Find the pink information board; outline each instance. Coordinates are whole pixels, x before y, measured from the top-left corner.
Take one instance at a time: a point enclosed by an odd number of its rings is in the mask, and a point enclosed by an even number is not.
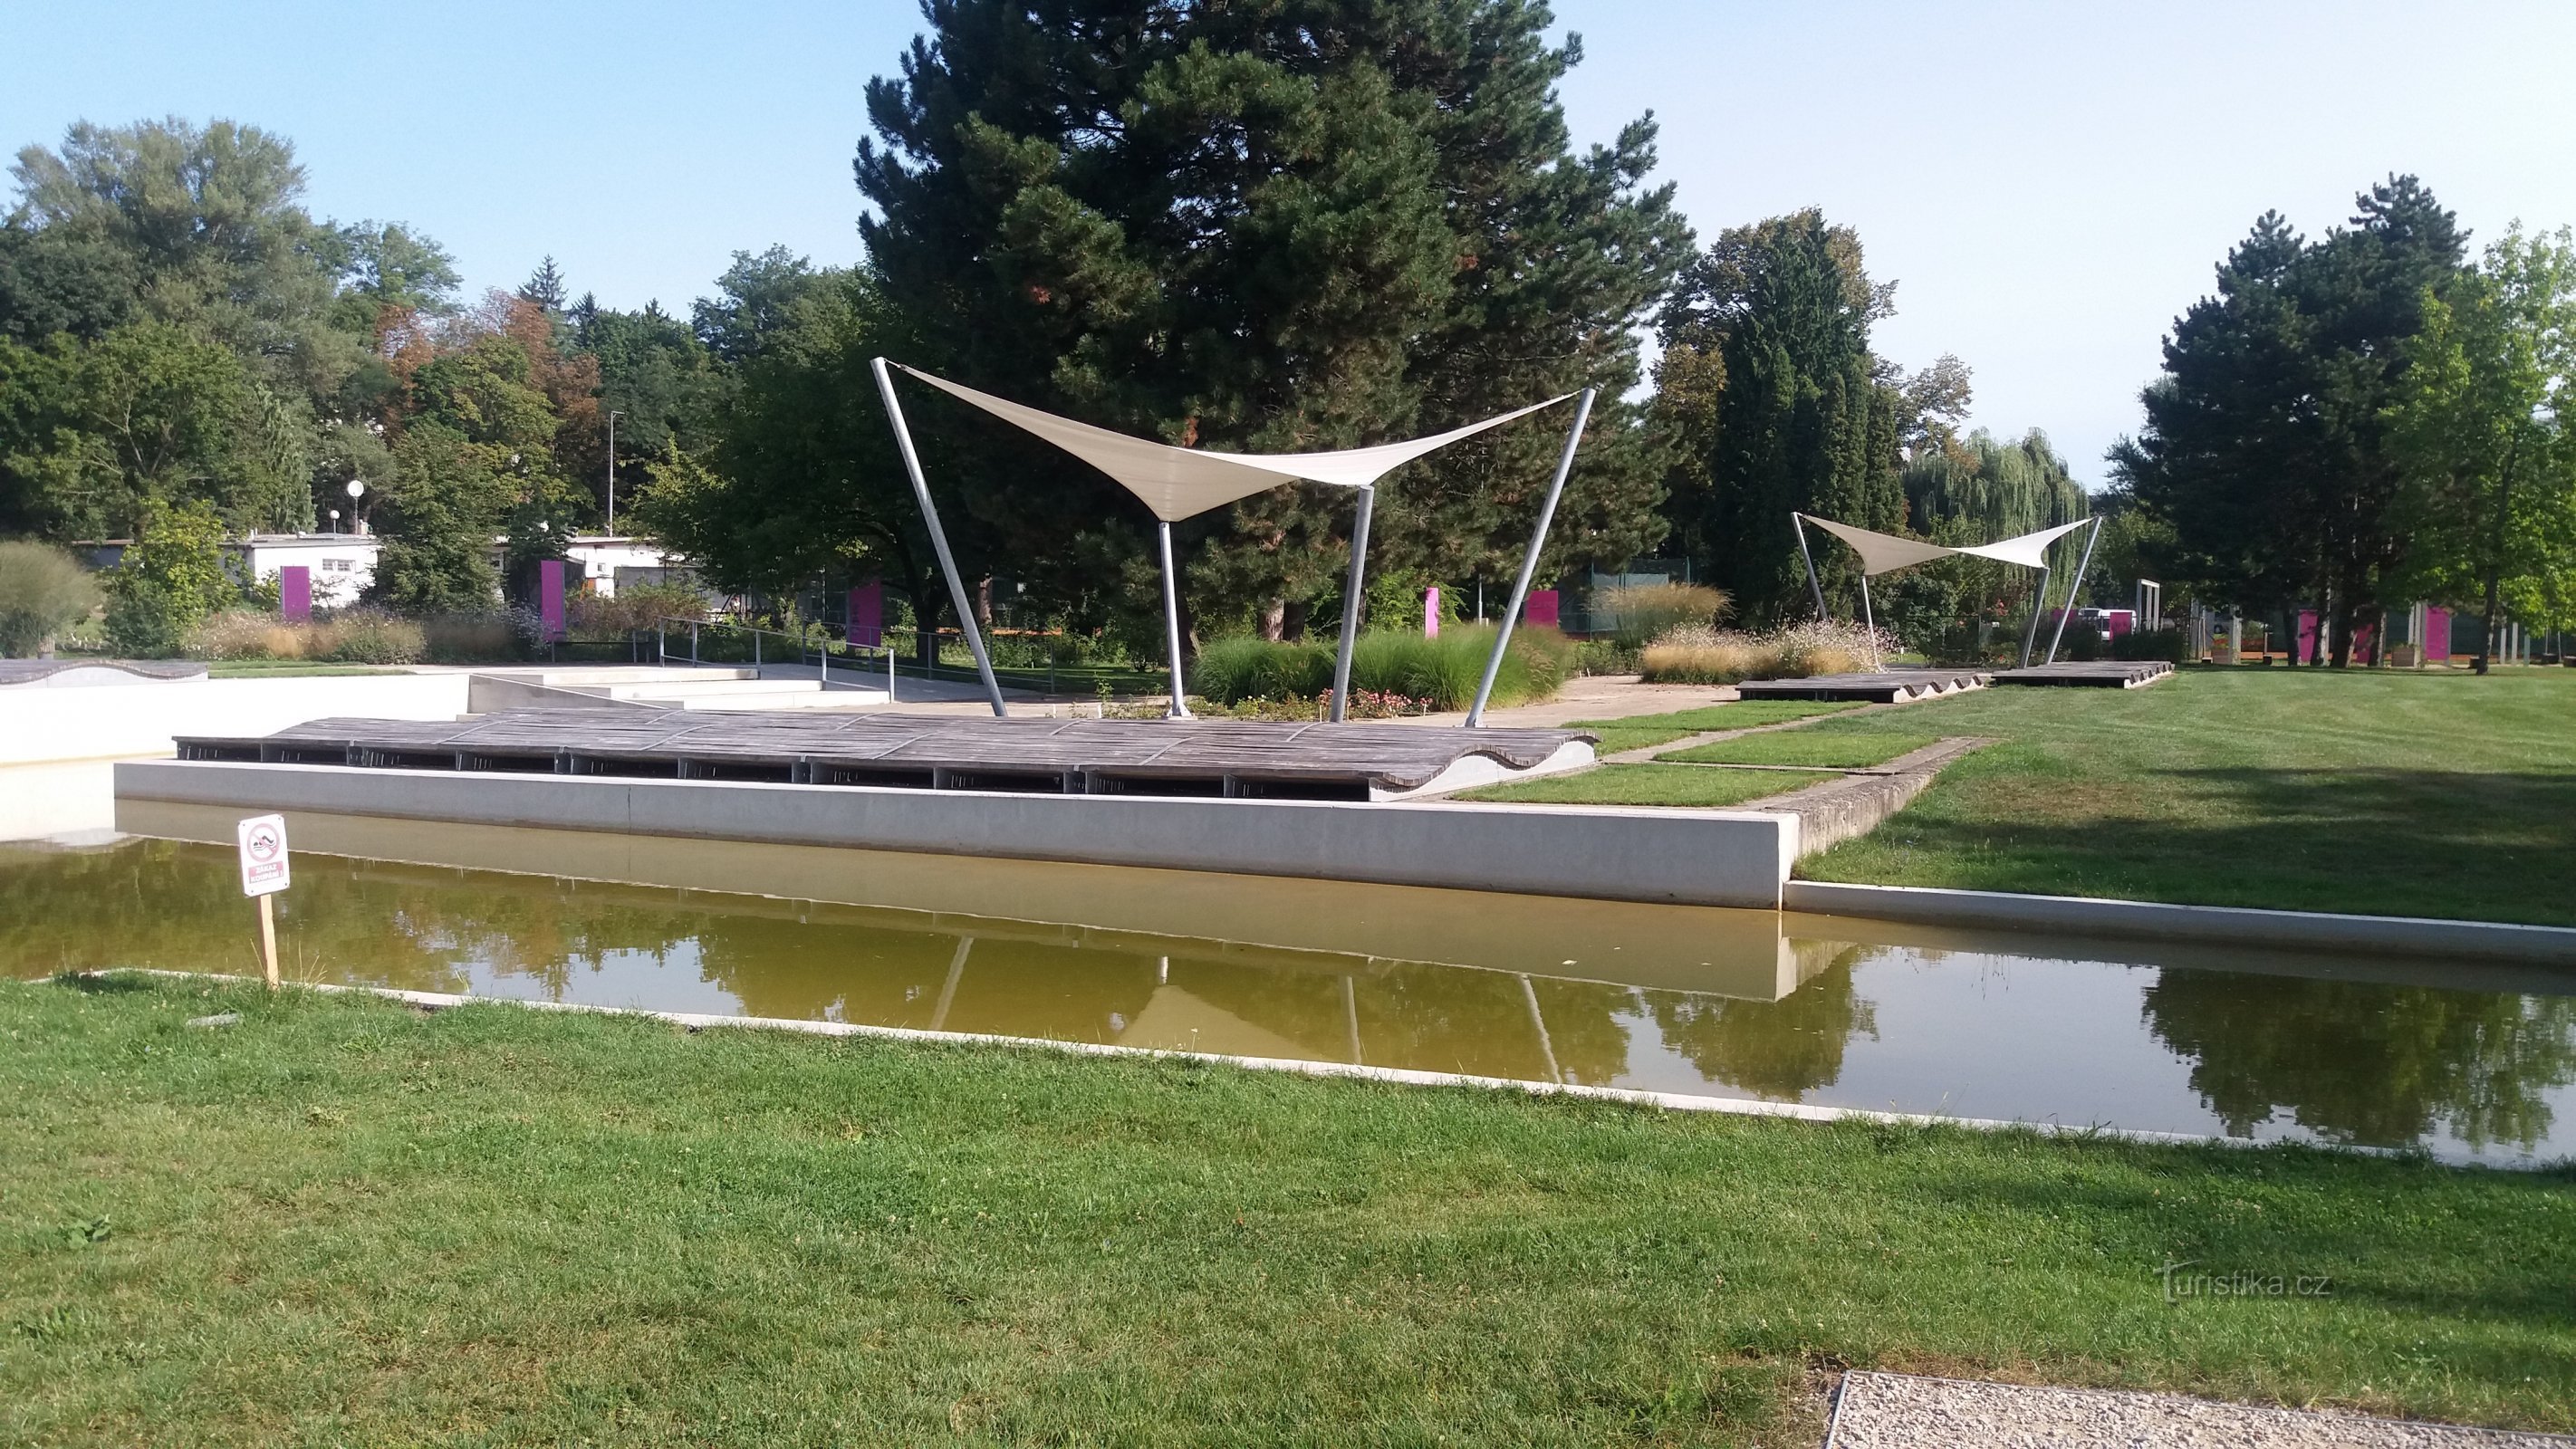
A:
[[[1440,590],[1436,585],[1426,588],[1424,606],[1424,632],[1426,637],[1437,638],[1440,631]]]
[[[280,568],[280,615],[287,621],[302,622],[310,619],[312,608],[311,573],[309,566],[289,565]]]
[[[560,639],[565,635],[565,605],[564,562],[558,559],[547,559],[540,562],[539,602],[544,634],[549,641]]]
[[[883,624],[883,585],[880,579],[871,578],[859,586],[850,590],[847,597],[847,639],[854,645],[873,648],[881,645]]]
[[[1558,590],[1533,590],[1527,596],[1523,613],[1523,622],[1535,626],[1557,627],[1560,618]]]

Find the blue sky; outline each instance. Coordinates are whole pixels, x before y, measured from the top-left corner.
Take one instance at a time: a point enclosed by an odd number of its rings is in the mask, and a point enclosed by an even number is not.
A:
[[[2353,192],[2392,170],[2417,171],[2483,240],[2515,218],[2549,229],[2576,221],[2576,5],[2465,3],[1868,4],[1559,0],[1560,27],[1583,33],[1587,59],[1561,89],[1578,139],[1600,140],[1649,107],[1662,122],[1662,170],[1701,235],[1811,203],[1860,230],[1873,274],[1901,282],[1879,350],[1911,367],[1955,351],[1976,370],[1976,422],[2006,433],[2042,426],[2091,482],[2104,446],[2136,424],[2136,397],[2172,317],[2207,288],[2213,262],[2268,207],[2313,233],[2344,217]],[[408,221],[448,246],[474,286],[513,285],[550,252],[575,286],[622,307],[655,298],[681,312],[737,250],[782,242],[824,261],[855,260],[858,199],[848,172],[869,76],[890,73],[918,22],[910,0],[855,4],[455,3],[434,7],[90,0],[78,6],[20,2],[0,11],[0,141],[53,143],[71,120],[226,116],[286,133],[307,163],[318,214]]]

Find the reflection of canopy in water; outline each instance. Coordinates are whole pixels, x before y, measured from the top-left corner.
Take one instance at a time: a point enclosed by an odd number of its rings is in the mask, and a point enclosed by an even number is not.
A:
[[[2099,530],[2099,515],[1982,545],[1950,546],[1881,533],[1793,511],[1793,518],[1820,621],[1830,622],[1820,582],[1803,528],[1810,522],[1851,547],[1861,560],[1861,598],[1875,668],[1877,647],[1868,583],[1875,576],[1946,557],[1975,556],[2037,569],[2042,572],[2020,663],[2028,668],[2039,619],[2045,609],[2050,569],[2045,552],[2053,542],[2079,528],[2094,525],[2047,654],[2051,662],[2063,634],[2065,613],[2073,611]]]
[[[878,357],[873,368],[970,647],[997,715],[1006,712],[927,489],[887,370],[890,366],[1028,432],[1100,470],[1140,499],[1158,520],[1174,717],[1188,717],[1183,704],[1176,574],[1170,524],[1281,485],[1302,480],[1355,489],[1360,493],[1331,704],[1331,719],[1343,719],[1375,484],[1393,469],[1456,442],[1573,397],[1567,393],[1432,436],[1348,450],[1254,455],[1190,448],[1139,438],[1038,410]],[[1537,522],[1537,527],[1466,725],[1478,725],[1588,415],[1594,390],[1582,389],[1574,425]]]

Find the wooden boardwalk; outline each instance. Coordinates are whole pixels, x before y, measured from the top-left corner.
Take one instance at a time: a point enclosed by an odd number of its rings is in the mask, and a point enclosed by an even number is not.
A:
[[[2175,673],[2175,666],[2165,661],[2062,661],[2051,664],[1995,672],[1992,680],[1998,685],[2117,688],[2133,688],[2152,684]]]
[[[487,771],[951,789],[1344,800],[1366,800],[1419,790],[1465,759],[1485,756],[1511,774],[1566,762],[1559,752],[1595,737],[1582,731],[1542,729],[1430,729],[1401,725],[1220,721],[985,719],[887,714],[729,713],[620,709],[515,709],[460,722],[327,718],[258,737],[180,737],[180,759],[325,764],[381,769]]]
[[[1736,687],[1741,698],[1841,701],[1894,703],[1949,694],[1981,687],[1992,677],[1985,670],[1945,668],[1906,668],[1882,671],[1745,682]]]

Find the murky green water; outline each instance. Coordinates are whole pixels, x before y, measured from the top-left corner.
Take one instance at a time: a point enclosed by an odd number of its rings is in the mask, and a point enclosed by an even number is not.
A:
[[[1930,940],[1881,923],[1047,866],[668,842],[593,861],[602,838],[344,822],[332,848],[578,870],[590,880],[298,851],[293,889],[278,899],[281,948],[290,977],[437,991],[1212,1051],[1919,1112],[2428,1149],[2446,1158],[2520,1162],[2576,1155],[2576,977],[2429,963],[2418,967],[2262,957],[2197,958],[1996,938]],[[252,916],[225,846],[130,837],[91,846],[0,845],[0,970],[19,977],[117,965],[255,972]],[[601,875],[786,886],[767,896],[601,881]],[[1240,921],[1236,939],[1136,926]],[[299,820],[299,844],[326,830]]]

